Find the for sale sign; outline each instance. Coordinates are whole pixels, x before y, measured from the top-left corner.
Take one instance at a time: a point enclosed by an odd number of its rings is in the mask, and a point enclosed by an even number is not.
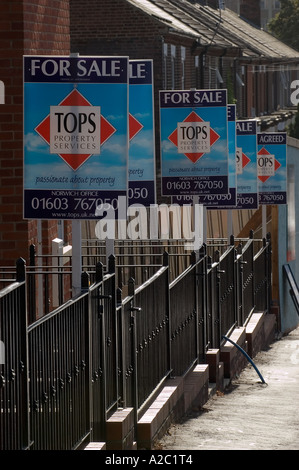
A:
[[[259,203],[264,205],[267,204],[287,204],[287,144],[286,146],[287,134],[284,132],[278,132],[276,133],[257,133],[258,153],[257,163],[258,173]]]
[[[228,194],[228,142],[227,119],[227,90],[186,90],[184,91],[160,91],[161,151],[162,179],[162,194],[170,196],[216,194]]]
[[[128,115],[129,103],[128,93],[129,85],[129,61],[127,57],[86,57],[24,56],[24,218],[37,219],[89,219],[96,218],[95,213],[98,206],[109,204],[116,208],[118,196],[127,196],[127,168],[129,137]]]
[[[209,209],[213,209],[217,210],[222,209],[232,209],[236,204],[236,105],[228,104],[227,109],[228,117],[228,154],[229,176],[229,190],[227,194],[212,194],[201,196],[199,198],[198,203],[202,204]]]
[[[155,140],[153,82],[153,60],[130,60],[129,65],[130,69],[129,106],[130,115],[129,116],[130,135],[128,172],[129,174],[129,183],[128,194],[129,204],[135,204],[140,203],[145,206],[156,203],[155,176]]]
[[[253,120],[236,121],[237,144],[236,155],[237,190],[237,209],[258,209],[258,196],[257,173],[257,143],[256,122]]]

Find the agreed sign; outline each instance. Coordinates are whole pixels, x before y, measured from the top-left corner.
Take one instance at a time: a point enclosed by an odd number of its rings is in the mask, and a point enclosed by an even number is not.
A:
[[[257,162],[258,170],[259,203],[264,205],[267,204],[287,204],[287,147],[286,143],[287,139],[287,134],[284,132],[277,132],[275,133],[257,133],[258,153],[258,158]]]

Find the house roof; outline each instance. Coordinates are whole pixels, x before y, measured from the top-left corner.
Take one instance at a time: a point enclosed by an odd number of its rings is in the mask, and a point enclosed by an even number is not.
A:
[[[237,47],[228,39],[220,36],[215,41],[215,35],[217,27],[217,18],[215,14],[209,26],[204,23],[202,23],[198,17],[199,12],[192,4],[187,1],[179,0],[127,0],[127,1],[167,26],[170,32],[186,35],[198,41],[200,45],[205,47],[211,44],[218,47]]]
[[[269,33],[249,23],[240,17],[234,12],[228,9],[222,10],[223,30],[226,30],[227,34],[231,35],[232,40],[239,41],[240,45],[244,46],[244,50],[243,55],[249,57],[257,56],[262,58],[284,60],[299,58],[299,52],[290,47],[279,40]]]
[[[233,49],[236,56],[241,54],[244,60],[256,58],[267,60],[288,61],[292,59],[299,59],[299,53],[274,37],[269,33],[258,28],[241,18],[234,12],[228,9],[220,10],[216,10],[210,7],[192,3],[187,0],[127,0],[127,1],[167,26],[170,33],[181,34],[197,40],[199,47],[210,47],[212,52],[213,48]]]

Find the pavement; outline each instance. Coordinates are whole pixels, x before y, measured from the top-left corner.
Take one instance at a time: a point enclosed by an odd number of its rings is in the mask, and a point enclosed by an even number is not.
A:
[[[259,376],[254,367],[249,363],[238,377],[230,382],[223,393],[215,393],[211,395],[207,403],[200,409],[193,409],[178,423],[172,425],[166,435],[159,441],[158,446],[161,450],[290,450],[299,450],[299,327],[287,335],[275,340],[268,349],[257,354],[253,361],[260,374]],[[260,376],[264,379],[265,383],[261,380]]]

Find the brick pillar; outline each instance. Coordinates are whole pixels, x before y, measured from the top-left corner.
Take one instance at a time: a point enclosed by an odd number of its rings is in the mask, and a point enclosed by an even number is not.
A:
[[[0,79],[5,83],[5,104],[0,104],[0,265],[13,265],[18,257],[28,258],[28,248],[31,243],[36,243],[37,231],[37,222],[23,219],[23,72],[23,55],[68,55],[70,51],[69,12],[69,0],[1,0],[0,7]],[[44,245],[49,246],[50,237],[57,236],[57,221],[43,221]]]

